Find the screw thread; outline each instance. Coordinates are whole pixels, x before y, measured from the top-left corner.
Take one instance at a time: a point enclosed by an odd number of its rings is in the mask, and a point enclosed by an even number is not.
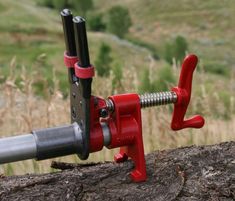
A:
[[[172,92],[163,92],[151,93],[147,94],[139,95],[140,99],[141,108],[151,107],[160,105],[164,105],[172,103],[175,103],[177,100],[177,95],[176,93],[171,91]]]

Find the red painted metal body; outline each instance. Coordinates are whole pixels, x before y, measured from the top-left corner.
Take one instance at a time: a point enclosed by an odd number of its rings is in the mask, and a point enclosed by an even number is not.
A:
[[[109,123],[110,129],[112,135],[112,139],[109,148],[113,148],[120,147],[120,153],[116,154],[114,158],[116,162],[121,162],[127,160],[129,156],[135,164],[135,169],[131,172],[131,176],[134,182],[138,182],[146,180],[146,167],[144,155],[144,151],[142,135],[141,109],[139,96],[136,94],[122,94],[124,95],[119,95],[108,97],[114,102],[115,111],[112,115]]]
[[[135,169],[131,172],[131,176],[134,182],[138,182],[146,180],[146,167],[145,163],[143,141],[142,136],[142,132],[141,111],[140,102],[138,94],[123,94],[109,97],[112,101],[114,105],[115,111],[106,118],[101,120],[107,124],[110,130],[111,138],[110,146],[106,147],[110,149],[120,147],[120,152],[116,154],[114,158],[116,162],[122,162],[126,160],[130,157],[135,164]],[[99,112],[101,109],[105,109],[106,105],[104,100],[97,97],[93,97],[91,103],[91,121],[90,148],[90,152],[95,152],[101,150],[103,146],[103,139],[102,130],[99,122],[100,122]]]

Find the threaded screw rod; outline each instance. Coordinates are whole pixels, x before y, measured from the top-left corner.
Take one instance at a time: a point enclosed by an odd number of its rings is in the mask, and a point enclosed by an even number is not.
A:
[[[166,91],[168,92],[162,92],[148,93],[141,95],[139,95],[141,108],[153,107],[154,106],[164,105],[174,103],[178,102],[177,101],[177,95],[175,92],[171,91]],[[108,111],[113,112],[114,110],[114,104],[111,99],[107,99],[106,102],[106,104]]]
[[[140,100],[141,108],[151,107],[160,105],[164,105],[174,103],[177,101],[177,94],[175,92],[169,91],[167,92],[161,92],[151,93],[140,95],[139,94]]]

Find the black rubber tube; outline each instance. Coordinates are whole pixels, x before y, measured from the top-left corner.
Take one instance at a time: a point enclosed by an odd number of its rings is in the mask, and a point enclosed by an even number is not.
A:
[[[68,9],[63,9],[61,12],[61,17],[63,26],[64,34],[65,43],[67,54],[70,56],[75,56],[77,55],[75,41],[74,31],[73,22],[73,17],[72,12]]]
[[[75,124],[63,126],[44,129],[33,131],[32,133],[34,136],[36,144],[36,159],[39,160],[47,159],[62,156],[73,154],[79,154],[82,152],[83,148],[82,135],[81,130],[76,122]]]
[[[79,16],[75,17],[73,19],[74,26],[75,40],[76,45],[77,53],[79,60],[78,62],[80,67],[84,67],[85,68],[90,66],[90,62],[88,45],[87,38],[86,30],[85,19]]]

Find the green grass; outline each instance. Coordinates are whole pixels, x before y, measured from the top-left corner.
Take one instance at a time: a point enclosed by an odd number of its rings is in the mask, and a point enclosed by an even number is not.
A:
[[[5,8],[2,4],[1,2],[0,5],[0,11],[1,13],[4,9]]]

